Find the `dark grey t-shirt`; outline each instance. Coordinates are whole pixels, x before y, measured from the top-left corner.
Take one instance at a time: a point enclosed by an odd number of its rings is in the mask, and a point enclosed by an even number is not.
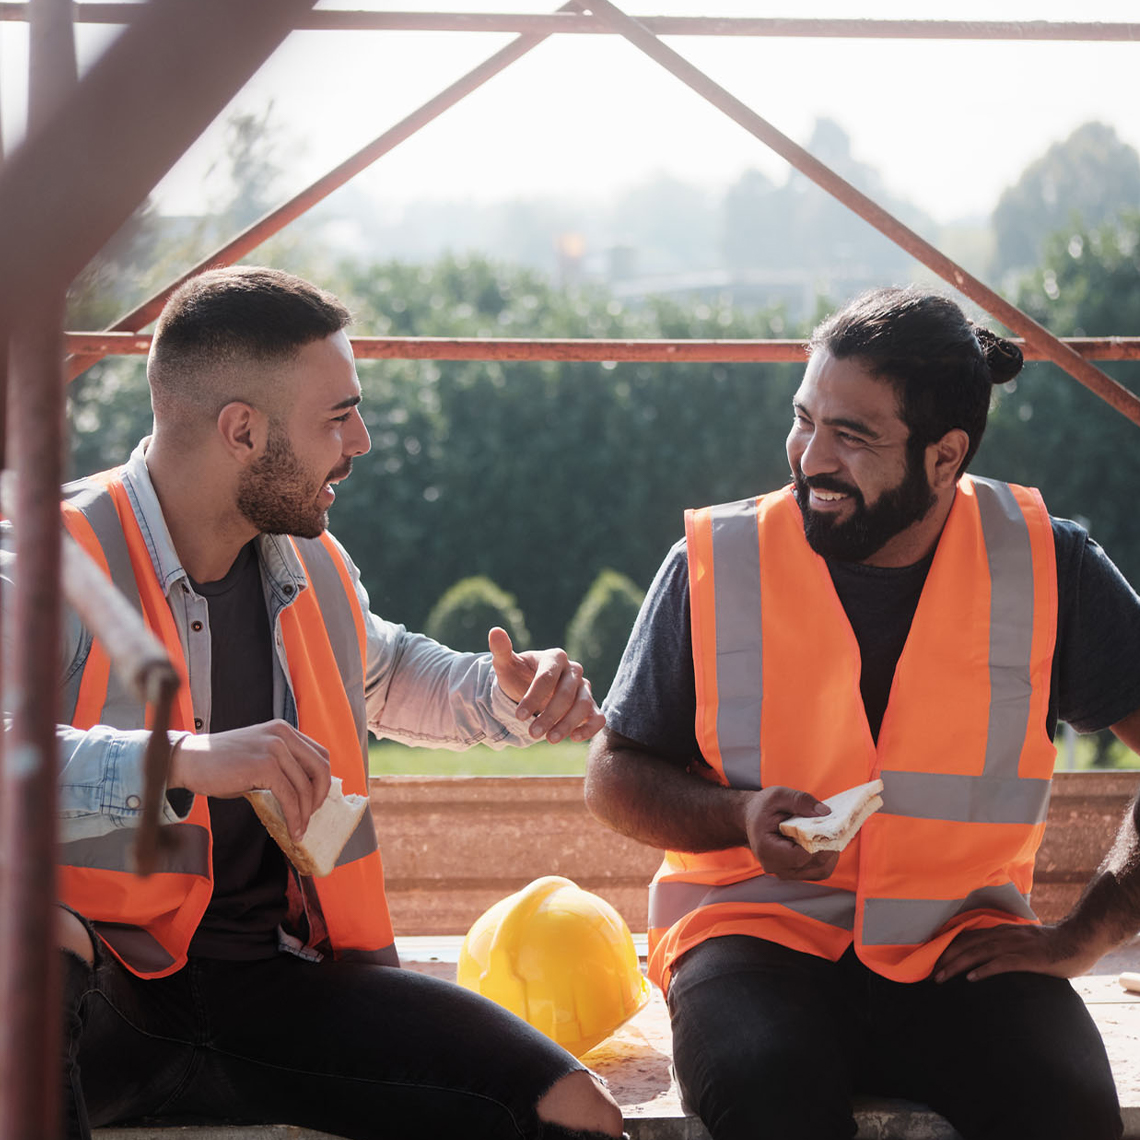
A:
[[[1059,718],[1083,733],[1105,729],[1140,708],[1140,598],[1101,549],[1076,522],[1052,518],[1058,577],[1058,632],[1052,670],[1047,729],[1052,734]],[[696,701],[692,659],[688,568],[684,539],[672,547],[648,592],[604,706],[608,727],[660,756],[684,765],[700,755],[695,734]],[[895,569],[829,561],[831,577],[859,642],[862,664],[861,688],[872,731],[877,735],[896,665],[907,636],[932,557],[912,566]]]
[[[286,916],[287,867],[284,856],[243,797],[224,799],[209,797],[213,845],[214,890],[206,912],[193,937],[190,955],[233,960],[249,960],[276,956],[278,945],[277,926]],[[273,720],[273,675],[271,634],[255,543],[246,544],[223,580],[193,586],[207,600],[211,639],[211,711],[209,731],[217,733]]]

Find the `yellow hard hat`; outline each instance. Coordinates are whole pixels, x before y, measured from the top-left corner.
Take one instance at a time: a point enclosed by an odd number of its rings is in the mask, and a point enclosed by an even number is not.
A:
[[[544,876],[492,906],[471,927],[460,950],[457,975],[459,983],[509,1009],[577,1057],[596,1046],[647,1003],[651,985],[640,972],[631,934],[620,914],[608,902],[561,876]]]

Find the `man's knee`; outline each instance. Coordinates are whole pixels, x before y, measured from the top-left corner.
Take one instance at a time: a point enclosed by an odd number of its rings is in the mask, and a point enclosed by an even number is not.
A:
[[[72,913],[63,907],[57,907],[56,940],[60,949],[71,952],[80,958],[90,966],[94,964],[94,949],[91,937],[83,923]]]
[[[554,1125],[546,1133],[552,1138],[561,1134],[568,1137],[576,1135],[619,1137],[623,1136],[623,1119],[621,1111],[611,1094],[586,1070],[578,1070],[561,1078],[545,1093],[536,1106],[538,1116],[544,1125]]]

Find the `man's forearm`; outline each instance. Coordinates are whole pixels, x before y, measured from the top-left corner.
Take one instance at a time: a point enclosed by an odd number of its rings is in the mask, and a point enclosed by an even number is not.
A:
[[[1112,847],[1074,909],[1059,925],[1082,945],[1093,947],[1102,954],[1140,932],[1140,794],[1125,815]],[[1140,754],[1140,709],[1113,726],[1114,734],[1135,753]]]
[[[1127,812],[1113,846],[1073,910],[1058,926],[1078,944],[1093,949],[1101,956],[1140,932],[1140,795]]]
[[[622,738],[603,730],[591,749],[586,781],[586,803],[594,816],[613,829],[651,846],[693,852],[748,846],[744,807],[751,793],[733,789],[699,778],[671,763],[639,749],[622,747]]]

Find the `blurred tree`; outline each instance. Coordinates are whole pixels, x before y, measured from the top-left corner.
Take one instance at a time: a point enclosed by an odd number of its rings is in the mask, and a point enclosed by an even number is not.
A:
[[[1053,365],[1031,363],[1016,380],[997,393],[995,407],[975,467],[991,475],[1039,486],[1053,514],[1087,520],[1088,528],[1134,585],[1140,583],[1140,533],[1135,524],[1134,498],[1140,483],[1140,429]],[[1020,282],[1016,303],[1057,335],[1140,335],[1140,210],[1133,209],[1093,229],[1078,224],[1055,233],[1046,240],[1043,266]],[[1134,391],[1140,391],[1140,364],[1133,362],[1101,364],[1102,369]]]
[[[362,361],[363,411],[374,445],[339,492],[333,525],[360,565],[377,611],[416,626],[435,597],[461,576],[482,573],[519,597],[537,644],[557,644],[592,580],[606,566],[646,582],[681,529],[682,508],[754,493],[786,479],[783,442],[798,371],[794,366]],[[359,332],[385,335],[583,337],[747,337],[773,335],[774,314],[745,314],[726,305],[655,303],[631,310],[600,288],[556,290],[540,274],[479,258],[448,257],[430,266],[345,266],[333,287],[355,310]]]
[[[1000,196],[992,221],[996,241],[992,271],[1001,279],[1042,264],[1049,235],[1069,226],[1096,227],[1114,216],[1122,208],[1140,206],[1140,156],[1133,147],[1121,141],[1112,127],[1095,121],[1083,124],[1064,140],[1051,145],[1042,157],[1030,164],[1015,183]]]
[[[600,705],[611,685],[645,594],[628,577],[608,568],[601,571],[590,587],[566,629],[565,644],[568,655],[582,664],[591,683],[596,700]]]
[[[513,595],[506,592],[485,576],[473,576],[461,580],[446,591],[429,613],[424,628],[426,635],[454,649],[469,652],[483,652],[487,650],[487,634],[495,626],[503,627],[511,637],[515,650],[520,652],[530,648],[531,640],[523,615]]]
[[[76,279],[68,295],[67,327],[76,330],[104,328],[183,272],[219,244],[268,211],[282,171],[276,157],[286,143],[281,130],[271,121],[272,103],[262,113],[236,112],[227,120],[224,149],[212,166],[223,188],[210,211],[194,219],[163,217],[149,200],[140,207]],[[89,368],[68,388],[68,413],[72,429],[69,475],[85,474],[120,463],[138,440],[150,430],[151,414],[144,359],[137,357],[108,357]],[[320,252],[301,226],[264,244],[246,261],[277,265],[308,276],[310,259]]]
[[[901,249],[794,168],[779,187],[757,171],[746,170],[723,198],[723,247],[726,263],[738,270],[751,269],[805,271],[859,285],[910,277],[914,262]],[[848,134],[838,123],[823,117],[816,122],[805,148],[837,173],[914,228],[933,230],[933,223],[914,206],[891,195],[876,169],[853,156]]]

